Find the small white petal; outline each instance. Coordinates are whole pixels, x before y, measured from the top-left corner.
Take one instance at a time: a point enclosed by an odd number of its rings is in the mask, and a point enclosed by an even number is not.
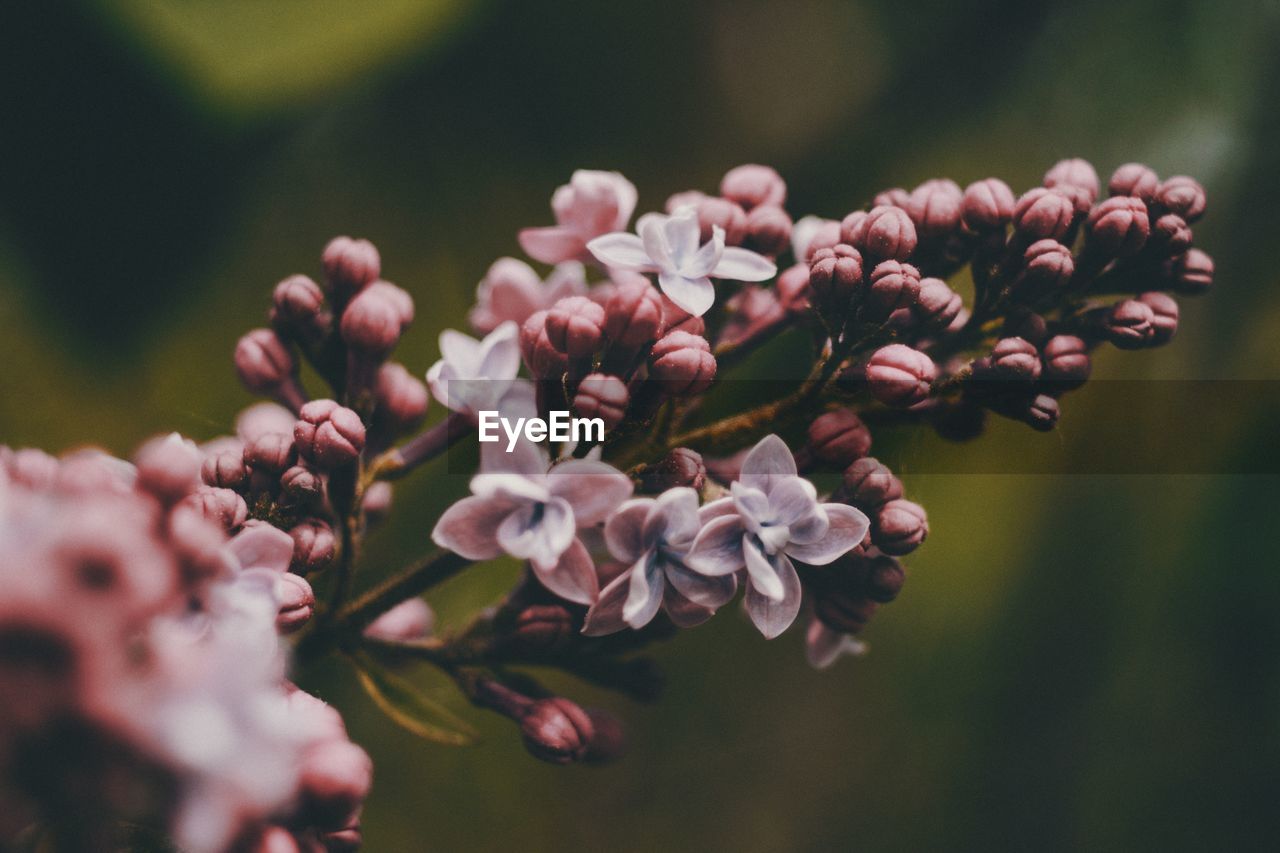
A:
[[[246,528],[230,539],[227,546],[244,570],[258,568],[287,573],[291,562],[294,548],[293,540],[289,534],[271,525],[262,524]]]
[[[738,247],[725,247],[723,253],[713,271],[708,273],[714,277],[730,279],[748,282],[765,281],[776,275],[777,271],[776,265],[763,256],[749,250]]]
[[[743,547],[747,571],[751,587],[767,598],[773,601],[780,601],[784,594],[783,584],[775,565],[786,559],[783,555],[770,561],[752,539],[749,535],[744,540]]]
[[[468,559],[477,560],[489,559],[499,556],[503,550],[496,537],[496,530],[514,507],[505,501],[476,497],[466,497],[451,505],[437,522],[431,536],[435,543]]]
[[[578,527],[589,527],[604,521],[621,503],[630,497],[633,490],[633,483],[626,475],[604,462],[581,459],[568,461],[556,465],[547,476],[548,486],[552,494],[565,500],[572,508]]]
[[[591,606],[586,615],[582,632],[586,636],[601,636],[626,630],[628,626],[622,615],[623,607],[629,593],[630,571],[624,571],[602,589],[597,599]]]
[[[616,232],[595,238],[587,244],[587,248],[597,260],[609,267],[626,270],[653,271],[657,268],[654,261],[649,255],[641,238],[635,235],[623,232]]]
[[[605,541],[611,555],[616,559],[628,564],[637,561],[648,549],[651,543],[645,541],[644,532],[645,520],[657,502],[651,498],[633,498],[620,505],[609,518],[604,529]]]
[[[480,362],[481,342],[461,332],[451,329],[447,329],[441,332],[439,339],[439,349],[444,360],[451,363],[459,372],[460,377],[466,378],[475,377]]]
[[[866,515],[856,508],[841,504],[828,503],[821,505],[829,520],[829,527],[825,536],[814,542],[805,544],[791,543],[786,546],[786,553],[802,562],[817,566],[827,565],[854,548],[864,539],[869,528],[869,521]]]
[[[528,559],[536,566],[549,567],[555,565],[574,540],[575,531],[572,511],[566,502],[554,497],[544,504],[525,504],[518,507],[505,518],[498,527],[496,534],[498,542],[507,553],[523,559]]]
[[[659,285],[664,294],[679,307],[691,315],[700,317],[710,309],[715,300],[715,289],[709,278],[705,277],[692,279],[686,278],[678,273],[664,271],[659,274]]]
[[[744,566],[743,541],[745,531],[742,520],[735,514],[715,518],[701,529],[685,559],[685,565],[694,571],[709,576],[729,575]]]
[[[786,557],[780,557],[775,565],[783,588],[783,594],[779,600],[773,600],[759,593],[754,586],[748,585],[745,600],[746,609],[752,621],[767,639],[771,639],[783,633],[794,621],[799,611],[801,603],[801,584],[793,565]]]
[[[623,611],[623,618],[632,627],[638,629],[644,627],[653,619],[661,605],[665,586],[663,571],[657,561],[650,559],[646,556],[634,565],[630,572],[630,579],[628,595]]]
[[[709,276],[717,267],[725,250],[723,229],[718,226],[713,226],[713,237],[690,256],[685,258],[679,269],[680,274],[685,277],[695,279]]]
[[[644,540],[650,545],[662,542],[670,546],[687,549],[699,530],[698,507],[698,494],[690,487],[675,487],[663,492],[652,504],[644,523]]]
[[[518,339],[519,329],[514,321],[506,321],[501,324],[480,343],[479,364],[477,378],[486,380],[503,381],[512,379],[517,375],[521,361]]]
[[[594,565],[587,550],[580,540],[574,538],[559,560],[551,566],[541,566],[537,563],[531,563],[534,574],[547,589],[558,596],[574,603],[589,605],[595,601],[599,594],[598,579]]]
[[[768,493],[776,476],[797,476],[797,470],[793,455],[783,440],[774,433],[762,439],[755,445],[742,462],[739,479],[744,485],[756,488]]]
[[[714,609],[723,605],[732,599],[736,592],[738,584],[736,574],[732,574],[710,577],[692,571],[681,564],[666,562],[665,566],[667,581],[682,597],[700,606]]]
[[[551,497],[550,493],[544,485],[528,477],[513,473],[498,472],[476,474],[471,480],[470,487],[473,494],[480,497],[489,498],[498,497],[513,503],[543,503]]]
[[[681,270],[694,259],[698,251],[701,231],[696,209],[691,206],[682,206],[664,221],[662,231],[673,269]]]
[[[527,255],[538,261],[552,264],[581,257],[586,248],[583,234],[576,228],[560,226],[525,228],[518,233],[518,242]]]

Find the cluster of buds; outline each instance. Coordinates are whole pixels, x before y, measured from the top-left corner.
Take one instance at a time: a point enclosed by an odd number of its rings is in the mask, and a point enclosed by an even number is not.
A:
[[[841,220],[790,216],[784,180],[767,166],[745,165],[725,174],[717,195],[683,191],[630,226],[639,193],[618,173],[579,171],[552,196],[555,224],[523,229],[518,242],[546,274],[520,259],[500,258],[481,280],[469,318],[478,337],[447,329],[424,381],[389,357],[415,313],[408,293],[382,280],[379,253],[366,241],[340,237],[323,250],[323,286],[298,274],[276,285],[267,327],[247,333],[234,350],[236,368],[249,391],[273,399],[244,410],[234,432],[197,448],[174,438],[148,444],[134,466],[82,455],[57,461],[32,451],[4,452],[1,485],[11,492],[74,490],[127,495],[109,510],[130,520],[104,526],[79,498],[54,512],[50,536],[0,539],[0,547],[47,549],[0,566],[39,562],[68,571],[23,574],[35,598],[0,612],[0,667],[64,668],[81,641],[30,639],[46,610],[55,628],[68,612],[60,586],[30,580],[58,576],[85,600],[123,589],[109,619],[82,621],[77,631],[150,624],[184,602],[214,622],[219,590],[265,594],[269,642],[293,633],[299,660],[343,650],[375,703],[411,732],[449,744],[467,740],[466,727],[396,670],[406,656],[437,665],[473,704],[509,719],[532,755],[555,764],[616,758],[624,743],[618,719],[548,692],[522,665],[549,666],[637,699],[654,699],[661,679],[638,649],[704,623],[735,600],[764,638],[777,638],[807,613],[806,656],[818,668],[865,648],[861,640],[872,614],[899,595],[906,575],[902,562],[930,533],[925,508],[905,498],[903,482],[871,454],[874,424],[917,424],[959,441],[980,435],[989,411],[1047,430],[1057,424],[1061,395],[1086,383],[1097,346],[1139,349],[1168,343],[1177,330],[1177,295],[1202,294],[1212,284],[1213,262],[1192,244],[1191,227],[1205,211],[1198,183],[1129,164],[1113,173],[1107,200],[1089,163],[1066,159],[1021,197],[995,177],[961,186],[947,179],[885,192]],[[293,740],[296,773],[243,806],[240,788],[219,787],[202,824],[178,821],[173,831],[195,849],[352,849],[359,844],[358,811],[369,781],[368,759],[348,741],[335,711],[293,692],[289,703],[328,735]],[[479,445],[481,469],[430,532],[438,550],[355,594],[360,542],[390,509],[391,481],[424,467],[454,444]],[[723,374],[778,336],[795,330],[816,345],[784,396],[712,419],[705,405]],[[424,593],[472,565],[506,556],[526,566],[517,589],[455,633],[436,636]],[[9,749],[47,716],[0,711],[0,761],[19,753]],[[66,561],[91,525],[99,541],[146,551]],[[546,426],[560,412],[601,424],[598,434],[558,436]],[[0,490],[0,513],[49,510]],[[304,361],[328,388],[313,400],[300,379]],[[493,417],[519,426],[501,442],[485,432]],[[432,395],[447,413],[424,427]],[[77,700],[51,688],[48,703]]]
[[[309,614],[314,599],[307,581],[288,572],[293,541],[275,528],[243,522],[232,537],[221,518],[209,519],[199,495],[201,467],[213,457],[177,434],[143,444],[131,463],[88,449],[56,459],[38,450],[0,448],[0,573],[6,588],[0,616],[0,838],[47,831],[67,850],[114,849],[125,825],[153,827],[193,852],[235,849],[348,849],[360,839],[359,812],[370,785],[370,759],[346,737],[338,712],[285,681],[286,648],[279,639]]]

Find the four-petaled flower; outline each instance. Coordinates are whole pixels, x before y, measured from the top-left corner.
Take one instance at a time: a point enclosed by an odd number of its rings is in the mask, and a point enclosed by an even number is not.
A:
[[[733,574],[745,567],[748,584],[745,602],[750,618],[768,639],[781,634],[794,620],[800,607],[801,585],[791,558],[813,565],[827,565],[862,542],[869,528],[869,520],[860,510],[841,504],[818,502],[814,485],[797,475],[797,468],[790,450],[778,436],[770,435],[760,441],[743,460],[740,479],[731,485],[731,496],[712,502],[702,509],[707,521],[697,535],[685,561],[690,569],[712,577]]]
[[[516,378],[521,362],[518,340],[518,328],[514,322],[502,323],[481,341],[449,328],[441,333],[439,341],[442,358],[430,368],[426,375],[427,383],[437,400],[451,410],[475,420],[480,410],[498,410],[500,404],[517,386]]]
[[[591,240],[587,248],[605,266],[616,269],[657,273],[661,290],[678,306],[695,317],[704,314],[714,302],[715,292],[710,277],[754,282],[767,280],[776,274],[776,266],[760,254],[738,247],[726,247],[724,230],[714,225],[712,239],[700,246],[700,228],[696,211],[692,206],[682,206],[669,216],[653,213],[641,217],[637,223],[637,234],[611,233]]]
[[[507,320],[520,325],[537,311],[551,307],[561,298],[586,294],[588,290],[584,268],[580,262],[570,261],[558,264],[544,282],[533,268],[523,261],[513,258],[501,258],[492,265],[477,287],[476,302],[469,315],[470,323],[476,331],[487,334]]]
[[[523,229],[518,236],[520,245],[529,256],[544,263],[555,264],[569,260],[589,261],[588,242],[599,235],[625,230],[636,205],[638,194],[634,185],[618,172],[579,170],[573,173],[570,183],[559,187],[553,195],[551,203],[557,222],[556,226]]]
[[[668,489],[657,498],[635,498],[621,505],[605,525],[605,539],[610,553],[628,567],[602,590],[599,598],[588,613],[583,633],[592,636],[612,633],[628,627],[638,629],[649,623],[663,605],[674,623],[682,627],[691,627],[704,621],[734,596],[738,583],[734,574],[712,577],[692,572],[683,561],[699,529],[698,494],[688,486]]]
[[[594,564],[576,531],[600,524],[632,493],[632,483],[623,473],[600,461],[573,458],[549,469],[549,459],[543,447],[521,440],[509,454],[496,442],[482,446],[481,472],[471,480],[472,495],[450,506],[431,533],[435,543],[473,561],[491,559],[504,553],[530,561],[535,575],[551,592],[573,603],[592,604],[600,591]]]

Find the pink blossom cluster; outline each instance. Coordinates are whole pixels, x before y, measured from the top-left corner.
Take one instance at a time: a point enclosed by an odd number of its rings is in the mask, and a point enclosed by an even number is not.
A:
[[[56,458],[37,450],[0,448],[0,691],[0,837],[42,832],[59,849],[104,849],[118,842],[123,820],[167,833],[185,850],[347,850],[359,845],[359,809],[369,786],[371,765],[363,751],[348,740],[338,712],[286,681],[287,650],[278,637],[309,611],[313,597],[305,580],[288,572],[294,549],[291,537],[273,527],[207,512],[211,503],[199,490],[200,467],[215,457],[175,434],[143,445],[132,464],[91,449]]]
[[[468,724],[405,677],[401,662],[421,659],[448,675],[468,702],[511,719],[532,755],[556,763],[616,758],[625,743],[617,717],[550,692],[521,666],[548,666],[640,700],[655,698],[660,678],[642,648],[703,623],[736,600],[761,635],[772,640],[803,619],[807,660],[817,668],[866,649],[860,638],[873,615],[904,588],[903,562],[929,535],[928,515],[870,449],[880,424],[915,426],[961,441],[981,434],[988,411],[1048,430],[1058,422],[1060,396],[1084,384],[1099,344],[1135,349],[1168,343],[1179,321],[1173,294],[1201,294],[1212,284],[1212,260],[1190,244],[1206,199],[1198,183],[1131,164],[1115,171],[1105,200],[1092,165],[1066,159],[1020,197],[995,177],[960,186],[946,179],[888,191],[839,220],[789,214],[785,181],[768,166],[744,165],[726,173],[716,194],[683,191],[633,222],[640,194],[617,172],[579,171],[552,196],[553,224],[522,229],[517,241],[535,263],[503,257],[487,269],[468,317],[478,338],[450,328],[439,336],[439,358],[422,373],[391,358],[416,313],[411,295],[383,278],[380,252],[368,241],[339,236],[323,250],[320,280],[292,274],[274,288],[267,326],[248,332],[235,347],[234,366],[249,391],[271,399],[242,411],[233,434],[196,446],[175,436],[146,444],[132,465],[91,453],[53,459],[36,451],[4,451],[0,493],[0,571],[14,575],[0,604],[0,689],[24,697],[0,709],[1,833],[16,833],[26,822],[66,820],[54,762],[28,757],[67,723],[124,749],[130,772],[176,794],[122,804],[105,773],[99,800],[110,817],[143,815],[193,849],[351,849],[359,844],[358,811],[371,779],[367,756],[347,740],[337,712],[285,682],[282,634],[302,664],[336,651],[353,665],[372,702],[408,731],[442,743],[468,742]],[[390,510],[393,481],[430,467],[452,447],[476,444],[480,461],[466,494],[421,528],[437,548],[397,572],[365,564],[360,547]],[[473,566],[506,557],[525,567],[518,587],[455,630],[437,635],[426,593]],[[784,334],[812,345],[781,396],[707,415],[722,378]],[[603,423],[604,439],[478,443],[484,412],[525,421],[562,411]],[[313,396],[303,381],[305,365],[325,389]]]

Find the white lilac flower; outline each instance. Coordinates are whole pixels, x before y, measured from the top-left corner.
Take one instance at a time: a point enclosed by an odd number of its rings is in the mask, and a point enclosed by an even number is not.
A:
[[[703,507],[704,524],[687,555],[686,564],[695,571],[712,577],[733,574],[745,568],[748,584],[745,604],[751,619],[766,637],[771,638],[783,632],[794,620],[800,607],[801,587],[792,559],[813,565],[827,565],[859,544],[868,532],[869,520],[861,511],[847,505],[818,502],[814,485],[799,476],[792,453],[781,439],[773,434],[761,440],[744,459],[739,480],[731,484],[731,495]]]
[[[482,445],[481,472],[471,480],[472,495],[453,504],[442,516],[431,534],[434,541],[466,558],[476,560],[492,559],[504,553],[530,561],[535,575],[553,593],[572,602],[591,605],[600,590],[592,558],[578,536],[578,529],[600,525],[632,492],[632,483],[625,475],[603,462],[584,459],[567,460],[549,469],[549,458],[542,447],[521,439],[510,454],[496,442]]]
[[[528,317],[540,310],[549,308],[561,298],[586,294],[588,290],[583,265],[577,261],[568,261],[558,264],[545,281],[524,261],[507,257],[493,263],[477,287],[476,303],[469,315],[470,324],[478,332],[487,334],[508,320],[521,326]]]
[[[668,489],[657,498],[638,498],[627,501],[610,517],[605,527],[606,544],[612,556],[628,567],[605,587],[587,615],[584,633],[592,636],[612,633],[629,627],[638,629],[649,623],[664,605],[673,622],[682,627],[690,627],[708,619],[717,608],[730,601],[738,588],[735,575],[710,577],[691,571],[683,561],[699,529],[698,494],[688,486]]]
[[[825,625],[815,617],[809,624],[806,634],[806,661],[816,669],[826,669],[844,655],[857,657],[866,654],[866,644],[855,637],[835,630]]]
[[[661,290],[678,306],[695,317],[704,314],[714,302],[715,291],[710,279],[719,278],[746,281],[764,281],[776,275],[776,266],[762,255],[739,247],[726,247],[724,230],[714,225],[712,239],[700,246],[700,227],[695,207],[682,206],[669,216],[653,213],[641,217],[637,223],[637,235],[622,232],[607,234],[590,241],[588,248],[599,261],[609,268],[657,273]]]
[[[551,203],[557,222],[556,226],[523,229],[518,236],[520,245],[529,256],[541,262],[555,264],[570,260],[588,261],[587,243],[599,235],[625,230],[639,197],[635,186],[618,172],[579,170],[572,175],[570,183],[559,187],[553,195]]]
[[[521,362],[518,340],[518,328],[514,322],[502,322],[481,341],[449,328],[442,332],[439,341],[442,358],[431,367],[426,375],[427,383],[436,399],[451,410],[475,420],[480,410],[499,410],[499,404],[513,387]]]

